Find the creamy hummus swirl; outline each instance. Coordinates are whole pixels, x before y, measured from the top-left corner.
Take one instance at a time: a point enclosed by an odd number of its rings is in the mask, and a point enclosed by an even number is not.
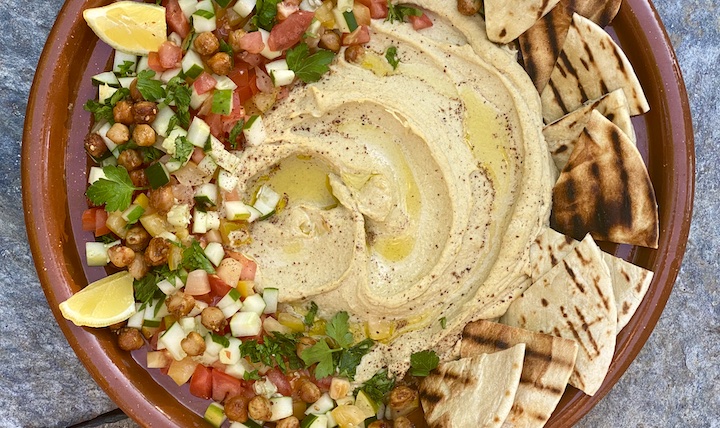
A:
[[[278,287],[282,302],[315,301],[327,317],[341,310],[349,312],[358,326],[387,333],[385,343],[369,360],[402,373],[412,352],[433,347],[443,353],[452,347],[465,322],[501,315],[511,299],[528,285],[528,247],[547,220],[551,193],[550,159],[542,136],[539,96],[512,52],[488,41],[480,19],[464,17],[444,1],[415,1],[432,16],[434,27],[417,32],[408,24],[374,21],[367,57],[359,64],[347,63],[340,54],[330,73],[318,82],[293,89],[289,96],[263,117],[269,139],[261,145],[247,148],[241,155],[240,188],[248,199],[262,182],[289,196],[286,208],[268,220],[251,224],[252,242],[238,249],[258,262],[260,287]],[[383,58],[389,46],[395,46],[400,63],[394,71]]]

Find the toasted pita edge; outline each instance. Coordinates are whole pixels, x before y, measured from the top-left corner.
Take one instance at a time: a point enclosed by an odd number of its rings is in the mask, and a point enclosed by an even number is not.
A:
[[[650,271],[607,253],[603,253],[603,257],[610,270],[617,309],[618,319],[618,323],[616,332],[618,333],[626,326],[641,304],[653,278],[654,274]]]
[[[484,0],[484,9],[487,35],[490,40],[497,43],[506,44],[511,42],[516,39],[555,7],[559,0],[531,0],[527,1],[507,0]]]

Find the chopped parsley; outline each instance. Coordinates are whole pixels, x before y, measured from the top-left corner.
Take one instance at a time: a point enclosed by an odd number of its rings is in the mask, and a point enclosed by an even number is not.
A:
[[[316,344],[302,352],[301,357],[308,366],[317,363],[315,370],[315,378],[320,379],[335,374],[335,367],[333,353],[341,351],[341,349],[331,349],[325,340],[319,340]]]
[[[134,70],[131,69],[135,66],[135,62],[127,60],[125,60],[122,64],[118,65],[117,77],[126,77],[130,76],[134,74]]]
[[[385,56],[385,57],[390,65],[392,66],[394,70],[398,67],[400,61],[397,57],[397,49],[396,47],[391,45],[387,50]]]
[[[142,303],[141,309],[145,307],[150,302],[156,298],[160,298],[164,295],[157,285],[158,280],[155,274],[151,272],[147,274],[139,280],[134,280],[133,284],[135,299]]]
[[[286,51],[286,59],[289,69],[295,72],[296,76],[304,82],[309,83],[317,81],[326,73],[330,70],[328,66],[336,55],[331,51],[321,49],[311,55],[309,52],[309,46],[305,43],[301,43],[296,46]]]
[[[176,111],[174,118],[178,124],[185,128],[189,127],[190,121],[189,109],[191,100],[191,90],[183,78],[179,76],[175,76],[167,84],[164,104],[175,103]]]
[[[185,136],[180,136],[175,139],[175,150],[174,159],[184,163],[188,160],[194,150],[194,146]]]
[[[352,334],[349,330],[349,316],[347,312],[343,311],[336,314],[328,323],[326,327],[326,335],[331,338],[342,348],[347,348],[352,344],[354,339]]]
[[[127,171],[123,166],[109,166],[103,167],[104,178],[101,178],[92,184],[87,190],[86,195],[95,205],[104,205],[107,212],[117,211],[122,211],[126,209],[130,206],[134,190],[142,190],[134,187]]]
[[[440,324],[442,329],[445,329],[447,325],[447,321],[446,317],[442,317],[441,319],[440,317]]]
[[[228,140],[230,145],[230,148],[234,150],[238,148],[239,138],[242,133],[244,125],[244,119],[239,119],[230,131]]]
[[[126,88],[119,88],[112,96],[103,103],[92,100],[88,100],[83,107],[86,111],[93,113],[95,121],[98,122],[104,120],[112,124],[114,123],[113,111],[112,111],[117,102],[129,96],[130,91]]]
[[[296,333],[294,334],[284,334],[275,332],[269,335],[263,337],[263,343],[260,343],[256,340],[245,340],[240,346],[240,352],[242,357],[248,357],[252,363],[262,363],[271,367],[278,366],[282,372],[286,372],[290,369],[298,369],[304,367],[303,362],[297,355],[296,351],[297,341],[300,335]]]
[[[313,324],[319,308],[318,308],[317,304],[313,301],[311,301],[310,304],[310,308],[304,318],[304,324],[307,326],[312,326]]]
[[[405,22],[408,17],[413,16],[422,16],[423,12],[419,9],[414,7],[403,5],[398,5],[391,3],[391,0],[388,0],[388,15],[385,20],[391,23],[397,22]]]
[[[215,274],[216,272],[211,263],[205,254],[203,249],[197,240],[193,240],[192,244],[183,250],[182,266],[190,271],[200,269],[204,270],[210,274]]]
[[[395,379],[388,377],[388,373],[387,370],[381,370],[375,374],[372,378],[364,383],[360,389],[366,393],[370,398],[376,402],[382,402],[387,394],[391,391],[395,384]]]
[[[430,372],[438,366],[439,362],[439,358],[435,352],[431,350],[426,350],[411,354],[411,363],[410,374],[419,377],[423,377],[428,376]]]
[[[277,6],[282,0],[258,0],[256,4],[256,12],[250,22],[254,26],[265,30],[270,31],[277,21]]]
[[[243,375],[243,379],[246,380],[260,380],[261,378],[259,374],[258,370],[253,370],[251,371],[246,371]]]
[[[142,70],[137,77],[137,88],[145,100],[155,102],[165,97],[165,91],[162,86],[162,82],[158,80],[153,79],[156,73],[152,70]]]

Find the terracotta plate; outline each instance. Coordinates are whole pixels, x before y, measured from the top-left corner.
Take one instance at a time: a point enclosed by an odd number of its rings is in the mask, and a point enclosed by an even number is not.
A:
[[[86,207],[84,192],[88,165],[83,149],[83,139],[90,126],[90,115],[81,108],[85,101],[97,95],[89,77],[104,70],[111,53],[110,48],[99,42],[81,18],[81,10],[108,2],[100,0],[69,0],[63,7],[51,32],[38,66],[27,109],[22,151],[22,178],[25,214],[29,238],[38,274],[49,303],[61,328],[74,350],[97,382],[124,411],[143,426],[206,426],[199,414],[207,405],[187,394],[187,386],[167,392],[168,378],[157,381],[134,359],[143,360],[142,355],[132,356],[118,349],[113,335],[106,329],[97,330],[80,328],[63,319],[57,305],[89,282],[104,276],[103,269],[84,267],[84,243],[93,237],[80,229],[81,213]],[[654,271],[655,276],[647,296],[634,317],[619,336],[615,357],[603,386],[593,398],[572,389],[568,389],[549,423],[552,427],[571,426],[590,410],[614,385],[641,349],[657,321],[668,298],[680,267],[690,225],[694,183],[694,153],[692,128],[687,98],[679,69],[667,36],[656,12],[648,0],[626,0],[614,24],[614,32],[635,68],[651,105],[650,113],[635,119],[639,147],[648,165],[660,208],[660,244],[658,250],[621,246],[605,248],[630,261]]]

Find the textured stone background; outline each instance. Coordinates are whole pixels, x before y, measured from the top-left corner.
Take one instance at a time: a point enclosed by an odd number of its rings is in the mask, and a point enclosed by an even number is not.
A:
[[[693,223],[684,264],[663,316],[642,352],[615,387],[578,426],[585,427],[720,427],[720,308],[718,250],[720,199],[720,83],[716,77],[720,55],[720,21],[717,0],[657,0],[656,5],[671,37],[685,78],[694,118],[697,165],[697,185]],[[94,382],[74,355],[54,321],[34,272],[24,227],[20,185],[20,149],[25,108],[34,70],[45,40],[63,1],[47,0],[21,4],[16,0],[0,0],[0,22],[5,23],[5,35],[0,40],[0,203],[0,363],[0,427],[64,427],[88,421],[113,410],[115,406]],[[81,426],[134,427],[133,422],[111,414],[103,425],[98,419]]]

